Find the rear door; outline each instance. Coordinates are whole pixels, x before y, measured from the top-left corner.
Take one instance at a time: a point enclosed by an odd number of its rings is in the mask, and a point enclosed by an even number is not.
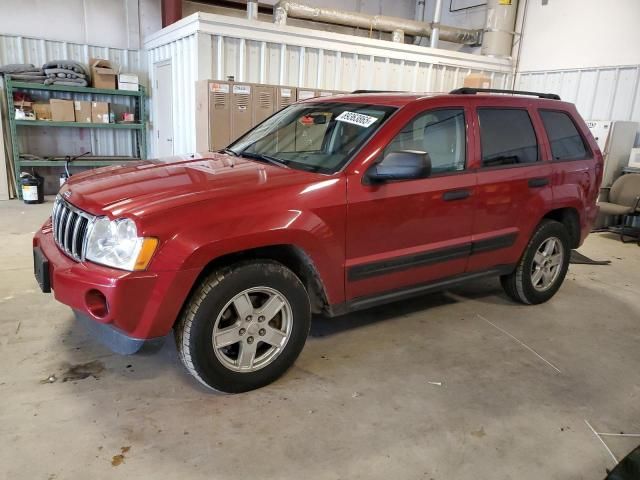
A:
[[[498,266],[516,264],[534,229],[546,211],[551,210],[552,196],[551,182],[552,168],[541,145],[544,134],[530,103],[522,100],[500,99],[500,107],[496,107],[496,97],[475,99],[477,141],[476,147],[477,167],[477,193],[475,197],[475,213],[473,229],[472,250],[467,269],[470,272],[484,270]]]
[[[547,154],[552,160],[552,168],[553,172],[552,181],[554,203],[556,208],[572,207],[581,212],[580,225],[581,232],[573,232],[584,238],[590,229],[598,213],[596,202],[599,191],[599,184],[602,173],[602,164],[598,162],[597,156],[587,142],[587,136],[586,126],[576,121],[576,111],[555,109],[550,104],[549,108],[539,108],[538,113],[548,138]]]
[[[385,154],[392,151],[413,150],[428,152],[431,158],[433,171],[429,178],[373,184],[363,181],[363,172],[349,175],[347,191],[346,294],[348,299],[373,295],[464,273],[469,252],[472,227],[475,174],[467,169],[467,153],[472,143],[467,141],[469,110],[462,106],[443,106],[439,108],[416,108],[398,123],[398,128],[388,137],[392,139],[377,150],[375,162],[384,162]]]

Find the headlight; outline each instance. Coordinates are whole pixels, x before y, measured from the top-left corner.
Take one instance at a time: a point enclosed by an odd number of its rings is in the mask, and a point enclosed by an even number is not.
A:
[[[98,217],[91,228],[87,242],[85,258],[90,261],[107,266],[130,271],[137,270],[145,270],[157,246],[157,239],[138,237],[135,223],[129,219],[110,220],[106,217]]]

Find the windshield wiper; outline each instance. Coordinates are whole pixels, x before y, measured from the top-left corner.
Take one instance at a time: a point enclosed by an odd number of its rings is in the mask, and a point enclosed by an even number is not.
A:
[[[224,148],[220,150],[219,149],[219,153],[223,153],[228,154],[234,156],[238,156],[238,153],[229,148]]]
[[[246,152],[244,151],[240,153],[240,156],[256,160],[261,161],[285,168],[289,168],[288,165],[288,161],[269,156],[268,155],[251,152]]]

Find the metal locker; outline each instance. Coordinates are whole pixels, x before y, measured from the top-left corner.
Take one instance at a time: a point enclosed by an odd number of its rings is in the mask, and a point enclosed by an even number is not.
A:
[[[280,110],[291,104],[295,103],[297,100],[297,89],[294,87],[276,87],[276,110]]]
[[[253,113],[252,86],[248,84],[242,84],[234,83],[231,87],[231,141],[234,141],[250,129],[253,123]]]
[[[210,105],[209,109],[210,113],[209,130],[209,134],[211,150],[218,150],[229,145],[232,140],[230,124],[231,105],[230,84],[226,82],[212,82],[209,87],[210,97]]]
[[[318,90],[310,89],[303,89],[299,88],[297,94],[297,99],[300,100],[304,100],[312,98],[319,96],[320,92]]]
[[[255,84],[252,86],[253,90],[252,100],[253,98],[253,126],[257,125],[269,117],[276,112],[276,87],[269,85],[261,85]]]
[[[214,151],[226,147],[231,141],[231,86],[230,82],[205,80],[197,82],[196,89],[196,145],[197,151]]]

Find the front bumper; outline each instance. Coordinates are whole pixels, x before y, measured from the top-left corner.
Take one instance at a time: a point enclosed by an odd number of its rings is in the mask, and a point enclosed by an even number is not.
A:
[[[114,352],[123,355],[128,355],[136,353],[144,348],[155,349],[162,345],[165,337],[160,337],[148,339],[140,339],[129,336],[113,326],[94,321],[90,316],[86,315],[74,309],[74,314],[77,320],[94,338]]]
[[[131,272],[114,269],[87,262],[76,262],[62,253],[53,239],[49,220],[35,235],[33,241],[34,249],[38,248],[48,262],[49,281],[56,300],[71,307],[82,322],[88,321],[96,327],[90,329],[103,340],[112,339],[106,344],[119,353],[134,353],[148,340],[163,337],[170,331],[198,274],[198,269],[174,271],[151,271]],[[103,300],[107,308],[95,309],[95,298]]]

